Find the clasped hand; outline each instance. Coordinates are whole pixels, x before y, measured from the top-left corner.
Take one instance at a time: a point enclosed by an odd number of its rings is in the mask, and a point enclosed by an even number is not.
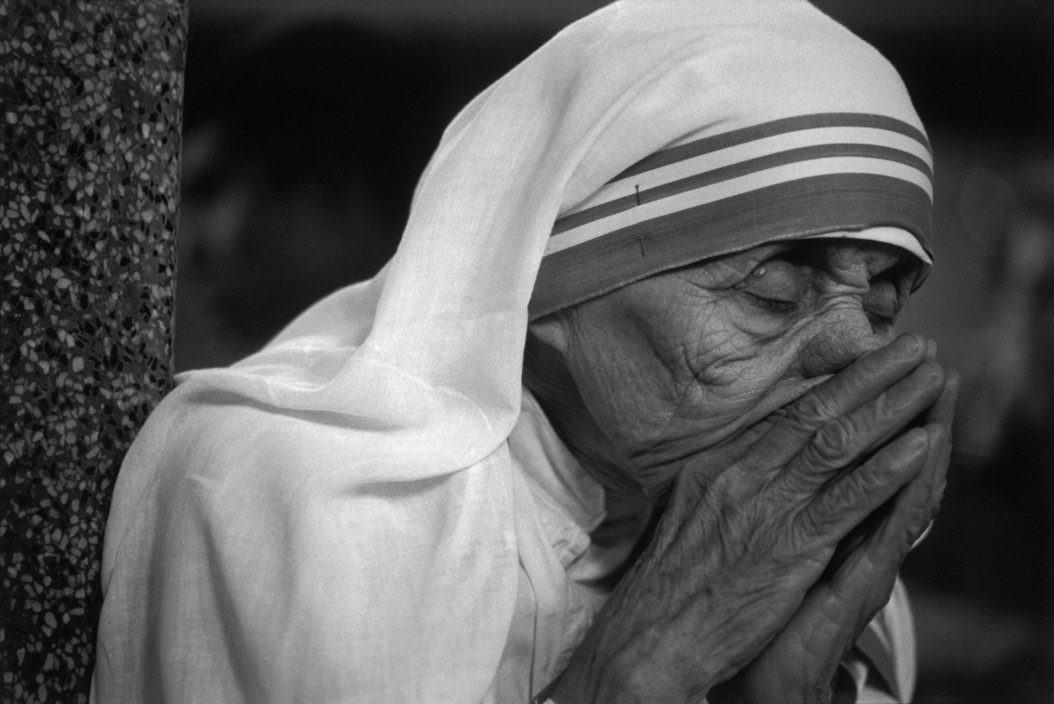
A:
[[[572,658],[552,698],[559,704],[586,702],[731,702],[829,701],[836,666],[874,614],[887,602],[903,558],[937,513],[950,456],[950,429],[959,378],[933,361],[933,344],[908,334],[871,353],[729,443],[692,457],[681,470],[652,542],[617,587]]]

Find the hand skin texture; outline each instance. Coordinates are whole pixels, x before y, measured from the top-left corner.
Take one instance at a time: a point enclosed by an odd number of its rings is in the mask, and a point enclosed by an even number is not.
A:
[[[775,243],[646,279],[531,324],[524,378],[573,452],[612,491],[641,493],[666,507],[651,543],[619,584],[574,655],[552,697],[559,704],[586,702],[735,702],[830,701],[837,664],[875,612],[888,600],[899,565],[938,510],[950,451],[950,427],[959,378],[934,362],[935,345],[914,334],[892,340],[894,319],[907,301],[917,263],[895,247],[855,240]]]

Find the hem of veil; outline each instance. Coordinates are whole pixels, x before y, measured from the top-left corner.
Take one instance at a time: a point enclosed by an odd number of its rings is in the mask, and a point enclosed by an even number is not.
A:
[[[921,188],[898,179],[868,174],[840,174],[815,177],[769,187],[638,223],[545,256],[541,263],[528,309],[530,321],[658,273],[706,259],[744,250],[767,242],[808,237],[841,230],[857,231],[875,227],[895,227],[912,233],[932,259],[932,253],[926,245],[930,227],[928,195]],[[929,268],[926,264],[914,287],[920,285]]]

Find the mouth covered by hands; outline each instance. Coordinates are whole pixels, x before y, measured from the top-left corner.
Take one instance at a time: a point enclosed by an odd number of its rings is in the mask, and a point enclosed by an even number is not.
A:
[[[651,544],[618,586],[573,657],[552,697],[557,702],[693,702],[708,696],[715,702],[828,701],[837,664],[876,611],[888,600],[900,563],[935,515],[943,492],[950,451],[950,430],[959,376],[934,362],[934,344],[910,333],[868,354],[728,442],[688,458],[678,476]]]

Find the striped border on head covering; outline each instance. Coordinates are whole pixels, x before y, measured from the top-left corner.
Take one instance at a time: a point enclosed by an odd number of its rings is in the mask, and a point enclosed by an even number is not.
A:
[[[784,118],[720,134],[688,139],[649,156],[619,174],[590,197],[555,221],[529,307],[532,319],[595,296],[659,272],[775,240],[806,237],[827,232],[883,227],[902,228],[916,237],[926,253],[930,253],[930,218],[933,196],[932,150],[926,137],[918,128],[889,116],[859,113],[821,113]]]

